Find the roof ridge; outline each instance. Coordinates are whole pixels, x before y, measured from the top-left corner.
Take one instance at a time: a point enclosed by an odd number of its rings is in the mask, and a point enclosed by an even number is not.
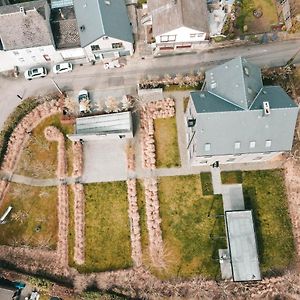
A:
[[[247,95],[245,79],[244,69],[243,60],[242,56],[238,56],[239,60],[241,68],[240,67],[241,75],[243,76],[241,76],[243,83],[243,93],[244,99],[246,102],[246,109],[249,110],[248,102],[247,99]],[[245,61],[247,62],[246,58]]]
[[[263,86],[259,91],[253,100],[250,106],[249,105],[249,109],[250,111],[252,107],[260,94],[265,86]]]
[[[239,108],[243,110],[247,110],[245,108],[240,106],[235,103],[234,103],[227,99],[221,96],[210,91],[203,91],[206,92],[211,93],[213,95],[221,99],[222,100],[223,100],[230,104]]]
[[[106,34],[103,21],[101,8],[100,5],[100,1],[104,1],[102,0],[96,0],[99,12],[101,24],[103,29],[104,34]],[[101,36],[99,37],[97,38],[99,38],[103,37]]]

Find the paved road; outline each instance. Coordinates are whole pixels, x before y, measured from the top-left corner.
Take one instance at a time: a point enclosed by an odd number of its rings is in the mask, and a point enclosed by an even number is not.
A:
[[[12,79],[1,77],[0,80],[1,93],[0,100],[0,129],[4,121],[10,113],[20,101],[16,95],[18,94],[25,97],[48,93],[56,90],[52,80],[54,78],[60,88],[67,91],[78,90],[84,88],[95,91],[111,89],[129,88],[134,89],[139,79],[146,77],[149,74],[157,74],[162,75],[166,73],[172,74],[188,72],[196,70],[200,70],[204,71],[208,68],[240,55],[261,66],[275,66],[284,65],[300,48],[300,40],[290,40],[292,41],[275,42],[263,45],[243,46],[219,49],[210,49],[197,53],[157,58],[148,58],[144,60],[137,58],[129,59],[127,66],[121,69],[108,70],[104,70],[102,65],[98,64],[94,66],[87,64],[82,66],[76,65],[72,73],[53,76],[52,74],[43,79],[38,79],[28,82],[24,78]],[[295,58],[295,63],[300,63],[300,54]]]

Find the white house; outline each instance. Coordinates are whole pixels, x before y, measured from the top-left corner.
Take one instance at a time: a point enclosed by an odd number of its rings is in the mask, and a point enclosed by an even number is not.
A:
[[[116,58],[122,56],[132,55],[134,51],[133,44],[133,38],[132,31],[127,11],[124,0],[74,0],[74,7],[79,31],[81,46],[84,50],[87,58],[91,61],[96,60],[100,60]]]
[[[271,159],[286,151],[290,151],[292,147],[295,127],[299,108],[280,86],[263,86],[260,69],[243,58],[239,57],[207,71],[203,91],[191,92],[190,99],[186,112],[186,127],[187,149],[191,165],[209,165],[217,161],[222,164],[264,161]]]
[[[207,37],[209,31],[208,24],[208,17],[207,4],[206,0],[148,0],[148,4],[149,14],[152,20],[152,33],[155,40],[156,48],[159,50],[165,50],[185,48],[195,48],[204,42]]]
[[[50,8],[46,0],[37,0],[39,1],[28,2],[0,7],[0,71],[12,70],[15,65],[22,69],[36,65],[42,65],[46,63],[57,62],[62,60],[61,55],[56,51],[53,37],[49,20],[50,14]]]

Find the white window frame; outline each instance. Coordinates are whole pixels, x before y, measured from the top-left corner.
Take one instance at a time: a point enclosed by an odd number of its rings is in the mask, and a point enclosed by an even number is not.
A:
[[[209,143],[205,143],[204,148],[205,151],[208,152],[211,150],[211,144]]]
[[[241,145],[241,143],[239,142],[235,142],[234,146],[234,150],[235,148],[236,150],[240,149]]]
[[[254,141],[250,141],[249,146],[249,148],[254,149],[256,145],[256,142]]]
[[[160,41],[163,42],[168,42],[168,35],[164,35],[160,36]]]
[[[169,35],[168,38],[170,42],[175,42],[176,40],[176,35]]]
[[[196,36],[196,34],[194,33],[192,34],[190,34],[190,38],[195,38]]]
[[[266,148],[270,148],[272,144],[272,140],[266,140],[265,142],[265,146]]]

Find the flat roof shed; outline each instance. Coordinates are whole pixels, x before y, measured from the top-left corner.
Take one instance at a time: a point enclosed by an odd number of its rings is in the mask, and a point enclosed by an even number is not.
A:
[[[252,215],[252,210],[243,210],[241,211],[229,211],[225,212],[227,234],[230,256],[231,260],[233,280],[236,281],[254,281],[261,280],[261,275],[260,271],[256,240]]]
[[[87,117],[81,117],[76,119],[76,133],[68,135],[69,138],[74,141],[77,141],[81,139],[86,141],[90,140],[109,139],[113,139],[132,138],[133,134],[132,117],[131,112],[127,111],[129,112],[125,112],[106,114]]]

